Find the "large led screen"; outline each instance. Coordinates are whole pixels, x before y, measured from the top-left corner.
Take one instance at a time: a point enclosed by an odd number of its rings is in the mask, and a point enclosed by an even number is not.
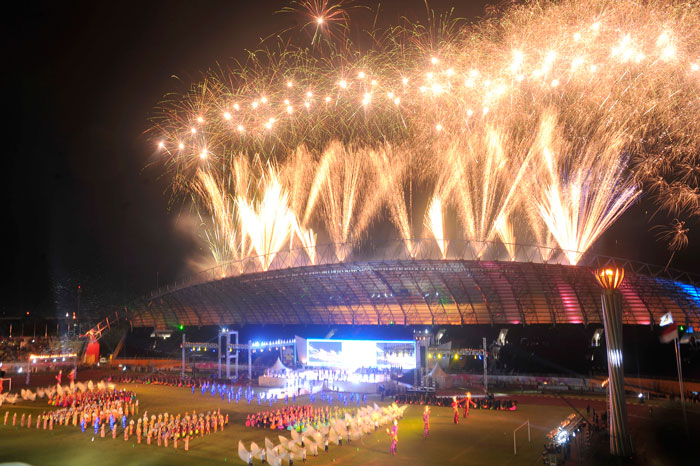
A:
[[[415,341],[354,340],[307,339],[307,365],[353,369],[362,367],[373,368],[381,368],[400,367],[404,369],[415,369]]]

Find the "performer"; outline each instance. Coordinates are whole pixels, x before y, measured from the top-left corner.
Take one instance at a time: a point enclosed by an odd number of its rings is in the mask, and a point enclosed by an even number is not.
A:
[[[469,417],[469,413],[470,405],[476,406],[476,403],[473,402],[471,392],[466,392],[466,398],[461,402],[464,402],[463,412],[463,416],[464,418],[468,418]]]
[[[425,406],[423,417],[424,431],[424,438],[428,439],[430,427],[430,408],[429,406]]]
[[[391,455],[396,456],[396,449],[398,441],[398,422],[395,418],[391,430],[387,429],[387,433],[390,437],[391,441],[390,448]]]
[[[453,407],[453,420],[454,424],[458,424],[459,422],[459,403],[456,396],[453,396],[452,409]]]
[[[62,374],[62,370],[59,370],[59,372],[56,377],[57,383],[59,385],[61,384]]]

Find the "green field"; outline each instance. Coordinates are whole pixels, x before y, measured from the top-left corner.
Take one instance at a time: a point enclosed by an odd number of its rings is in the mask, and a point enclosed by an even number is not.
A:
[[[199,411],[220,408],[231,416],[227,430],[191,442],[189,451],[185,452],[181,442],[178,450],[151,445],[137,444],[135,437],[126,442],[119,435],[117,439],[93,437],[92,430],[81,433],[78,427],[57,427],[52,431],[19,428],[19,414],[16,427],[0,425],[0,462],[20,461],[36,465],[91,465],[100,466],[134,464],[198,465],[203,464],[243,464],[237,457],[237,444],[240,439],[248,446],[252,440],[262,444],[266,435],[277,444],[277,432],[247,428],[243,425],[247,413],[265,408],[252,405],[221,402],[218,398],[197,394],[193,395],[186,389],[152,385],[125,385],[126,389],[134,390],[139,398],[141,414],[145,408],[149,413]],[[430,439],[424,440],[420,407],[410,406],[400,423],[398,453],[396,457],[389,456],[389,438],[383,430],[341,447],[331,445],[328,453],[320,452],[318,458],[309,458],[308,464],[376,465],[391,464],[468,464],[530,465],[538,462],[545,434],[571,411],[568,407],[550,406],[522,405],[516,412],[506,412],[472,410],[470,419],[455,426],[452,421],[450,408],[432,407]],[[45,401],[0,407],[0,423],[5,411],[10,410],[10,425],[13,411],[37,414],[47,408]],[[513,455],[513,429],[527,419],[531,422],[533,442],[528,445],[526,430],[520,430],[518,436],[518,456]],[[309,401],[302,398],[297,403]]]

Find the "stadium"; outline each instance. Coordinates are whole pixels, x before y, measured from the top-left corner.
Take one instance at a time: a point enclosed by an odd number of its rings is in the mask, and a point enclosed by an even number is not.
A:
[[[269,324],[284,325],[455,325],[602,324],[601,289],[593,274],[595,268],[624,267],[627,273],[621,287],[624,325],[658,325],[663,314],[671,313],[675,321],[690,326],[700,325],[700,292],[688,274],[667,272],[649,265],[609,257],[591,256],[580,266],[564,265],[563,255],[539,246],[517,246],[518,261],[500,261],[495,259],[505,255],[505,246],[492,242],[482,258],[477,259],[469,242],[451,242],[448,249],[449,259],[443,259],[433,239],[419,241],[411,241],[413,254],[409,254],[404,240],[372,248],[371,257],[338,262],[334,245],[318,246],[313,255],[304,249],[278,253],[269,270],[263,272],[260,259],[253,257],[237,263],[225,264],[156,291],[127,311],[132,325],[166,330],[184,326]],[[311,255],[319,259],[317,264],[309,265]],[[542,263],[542,254],[551,259]]]

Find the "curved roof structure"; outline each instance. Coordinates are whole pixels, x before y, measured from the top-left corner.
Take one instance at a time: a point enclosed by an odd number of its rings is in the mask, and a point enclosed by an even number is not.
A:
[[[553,263],[463,259],[438,259],[405,257],[396,259],[362,260],[311,265],[290,263],[274,270],[241,271],[229,277],[219,269],[195,281],[161,290],[129,310],[132,325],[165,328],[183,325],[279,324],[446,325],[481,324],[584,324],[601,323],[601,291],[590,268],[612,264],[610,259],[589,260],[589,266],[573,266]],[[700,325],[700,291],[694,286],[670,277],[657,276],[648,266],[617,262],[613,265],[625,267],[626,273],[621,289],[625,324],[657,325],[663,313],[672,312],[675,321],[693,325]]]

